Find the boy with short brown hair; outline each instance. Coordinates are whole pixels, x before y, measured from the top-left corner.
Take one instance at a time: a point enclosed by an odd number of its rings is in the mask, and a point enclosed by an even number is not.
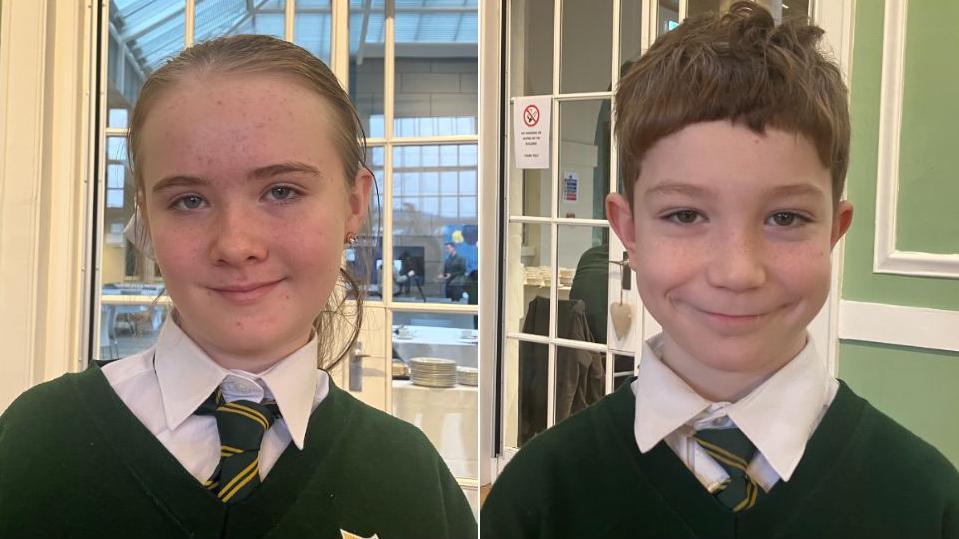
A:
[[[644,305],[664,329],[644,345],[636,378],[600,402],[528,442],[497,479],[481,515],[481,535],[488,539],[588,537],[780,537],[959,538],[959,473],[938,451],[890,419],[831,376],[805,330],[828,296],[831,250],[851,224],[852,206],[841,198],[849,153],[849,125],[846,92],[839,70],[816,49],[823,30],[799,19],[776,26],[769,13],[755,4],[739,1],[727,15],[692,18],[658,40],[621,80],[616,96],[616,131],[624,166],[625,197],[612,194],[606,202],[610,223],[626,247]]]

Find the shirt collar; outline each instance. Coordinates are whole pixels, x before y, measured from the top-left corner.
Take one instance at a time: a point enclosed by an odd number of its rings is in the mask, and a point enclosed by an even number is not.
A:
[[[803,456],[807,443],[818,423],[824,408],[829,404],[829,385],[832,380],[825,363],[819,355],[810,336],[805,346],[796,357],[745,397],[728,407],[727,412],[732,420],[753,443],[783,480],[788,481]]]
[[[701,412],[713,404],[699,395],[684,381],[660,360],[660,349],[662,342],[662,334],[658,334],[643,344],[637,377],[632,384],[632,389],[636,397],[636,408],[634,420],[635,435],[640,451],[644,453],[650,450],[668,435],[683,426]]]
[[[316,359],[318,341],[315,334],[308,343],[264,372],[257,374],[228,370],[217,364],[181,330],[171,315],[163,325],[156,345],[155,366],[168,429],[173,430],[194,413],[201,403],[228,377],[240,377],[257,382],[275,399],[294,443],[302,450],[304,444],[306,430],[313,407],[318,382]]]
[[[828,404],[830,376],[825,364],[817,353],[811,337],[797,356],[745,397],[734,403],[715,403],[700,396],[684,381],[661,361],[659,352],[662,338],[661,333],[644,343],[637,379],[631,384],[636,397],[634,429],[639,451],[646,452],[668,435],[681,428],[691,429],[704,421],[727,416],[741,429],[783,480],[789,480],[800,460],[824,407]]]

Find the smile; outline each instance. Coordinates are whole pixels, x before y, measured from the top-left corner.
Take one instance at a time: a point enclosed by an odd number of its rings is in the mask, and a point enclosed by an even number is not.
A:
[[[256,302],[271,292],[284,279],[280,279],[275,281],[226,286],[227,287],[211,287],[210,289],[231,303],[239,305],[251,304]]]
[[[763,323],[771,312],[766,312],[750,314],[735,314],[714,312],[702,309],[696,309],[705,319],[708,324],[713,327],[722,332],[731,332],[735,333],[744,332],[749,332],[756,329],[757,325]]]
[[[740,315],[717,313],[706,311],[702,311],[706,314],[712,317],[723,320],[736,321],[750,321],[758,319],[764,315],[762,314],[756,314]]]

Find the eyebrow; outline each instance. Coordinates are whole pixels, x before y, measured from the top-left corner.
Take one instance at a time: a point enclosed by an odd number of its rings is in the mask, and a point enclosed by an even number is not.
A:
[[[644,196],[664,196],[672,194],[696,197],[703,197],[712,196],[716,193],[713,190],[696,185],[686,183],[672,182],[665,182],[650,189],[644,193]],[[805,183],[778,186],[769,190],[766,194],[776,197],[793,196],[823,196],[826,194],[817,186]]]
[[[295,161],[286,162],[269,165],[255,169],[248,174],[248,179],[264,179],[287,173],[303,173],[320,177],[322,176],[321,172],[314,166],[306,163]],[[156,193],[168,189],[175,187],[187,187],[206,184],[209,182],[205,178],[191,175],[174,175],[163,178],[153,186],[152,192]]]

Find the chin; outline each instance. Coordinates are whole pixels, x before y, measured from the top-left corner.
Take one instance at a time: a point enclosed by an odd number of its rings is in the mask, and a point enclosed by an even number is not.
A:
[[[784,364],[794,357],[795,353],[786,349],[785,341],[767,342],[747,342],[738,343],[718,343],[714,346],[705,348],[703,352],[708,361],[704,361],[714,369],[731,372],[753,372],[767,369],[773,364]],[[790,357],[783,357],[785,352]]]
[[[217,335],[217,348],[231,355],[240,356],[259,356],[270,355],[279,350],[290,348],[292,341],[299,339],[300,332],[294,332],[285,328],[276,327],[271,324],[244,321],[242,322],[231,322],[226,326],[220,326],[206,334],[211,335]]]

